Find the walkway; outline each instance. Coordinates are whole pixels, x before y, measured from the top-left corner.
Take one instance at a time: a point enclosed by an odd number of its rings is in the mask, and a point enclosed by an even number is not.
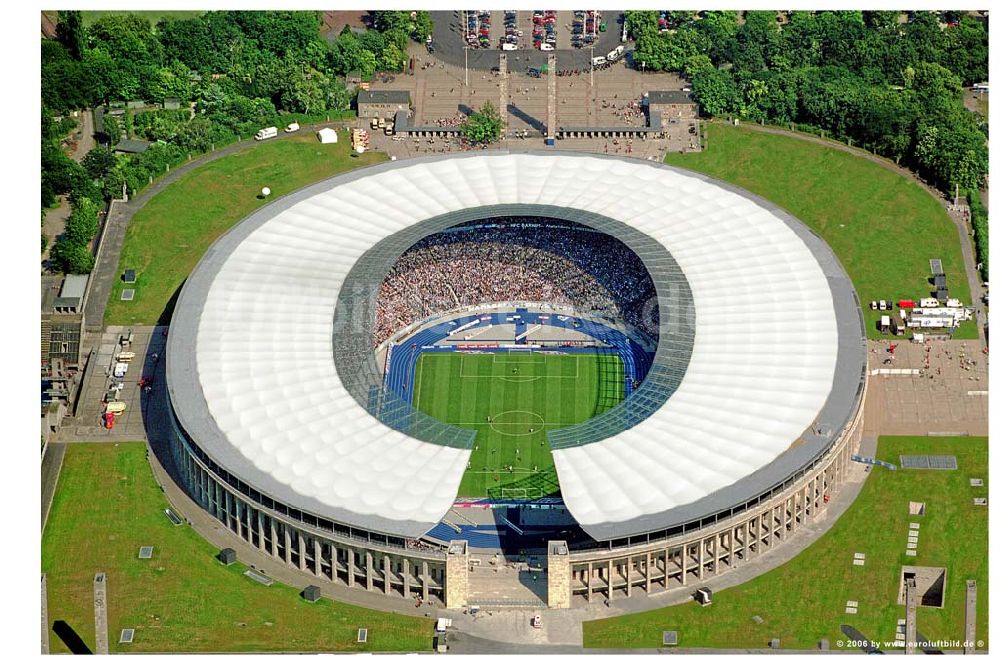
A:
[[[977,262],[975,256],[970,228],[961,215],[949,209],[950,202],[947,195],[932,186],[908,169],[897,164],[893,161],[856,147],[846,145],[836,140],[822,138],[809,134],[773,127],[746,123],[739,126],[763,133],[791,137],[843,151],[870,161],[894,172],[914,182],[934,197],[945,209],[958,231],[966,277],[970,288],[971,306],[977,309],[977,329],[981,346],[986,347],[986,340],[984,330],[985,319],[982,299],[983,295],[981,277],[976,269]]]

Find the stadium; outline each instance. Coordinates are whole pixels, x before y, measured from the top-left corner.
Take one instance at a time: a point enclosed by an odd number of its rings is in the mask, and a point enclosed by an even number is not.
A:
[[[702,583],[794,537],[835,495],[861,436],[866,370],[863,323],[855,289],[824,241],[775,205],[725,183],[664,165],[599,156],[483,151],[475,154],[391,162],[320,182],[261,208],[216,242],[184,284],[173,313],[166,357],[176,466],[191,497],[251,546],[314,576],[386,595],[438,599],[449,607],[490,603],[492,582],[481,563],[500,557],[534,573],[523,597],[506,603],[561,608],[641,591],[647,594]]]

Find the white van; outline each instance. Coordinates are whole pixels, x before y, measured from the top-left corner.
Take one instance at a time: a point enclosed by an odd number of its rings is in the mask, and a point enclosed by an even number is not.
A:
[[[592,59],[592,66],[598,66],[606,64],[607,60],[605,56],[597,56]]]
[[[287,133],[297,132],[300,128],[300,125],[296,122],[292,122],[283,130]]]
[[[117,415],[121,414],[125,411],[126,407],[126,403],[119,401],[113,401],[106,404],[105,413],[109,413]]]
[[[255,134],[254,139],[258,141],[264,140],[269,138],[273,138],[277,136],[278,132],[277,128],[272,126],[273,127],[264,128],[260,130]]]

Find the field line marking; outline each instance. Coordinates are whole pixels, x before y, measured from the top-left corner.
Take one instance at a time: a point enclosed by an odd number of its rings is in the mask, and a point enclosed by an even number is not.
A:
[[[420,403],[421,405],[420,399],[423,383],[423,362],[422,355],[418,355],[416,365],[417,365],[416,372],[417,377],[415,383],[417,384],[416,389],[417,393],[414,406],[417,410],[421,410]]]

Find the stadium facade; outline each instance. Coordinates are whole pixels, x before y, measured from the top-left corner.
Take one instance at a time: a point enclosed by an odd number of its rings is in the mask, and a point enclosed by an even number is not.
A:
[[[592,540],[585,549],[552,539],[547,559],[549,607],[569,607],[575,595],[590,601],[701,583],[775,547],[818,516],[843,484],[848,464],[861,439],[866,370],[863,323],[855,291],[835,256],[813,232],[771,203],[724,183],[663,165],[581,154],[487,152],[466,156],[432,157],[371,167],[308,187],[259,210],[216,242],[184,285],[172,319],[167,351],[167,379],[174,423],[175,464],[190,495],[238,536],[284,563],[325,579],[390,595],[437,597],[453,608],[469,601],[469,547],[460,540],[438,550],[420,538],[449,512],[468,461],[474,433],[422,414],[384,388],[372,297],[398,257],[421,238],[472,220],[508,215],[549,217],[584,225],[621,239],[640,257],[655,285],[660,318],[656,351],[645,379],[619,406],[585,423],[549,433],[565,507]]]

